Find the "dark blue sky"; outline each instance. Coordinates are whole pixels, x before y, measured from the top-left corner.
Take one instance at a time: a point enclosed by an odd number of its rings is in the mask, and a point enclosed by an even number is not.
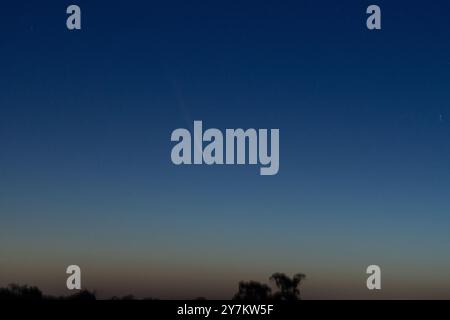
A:
[[[231,296],[237,281],[249,277],[265,279],[272,271],[305,272],[310,278],[310,297],[322,297],[327,279],[340,278],[334,297],[354,297],[364,282],[365,267],[373,263],[383,265],[392,282],[383,297],[405,297],[410,287],[420,288],[424,294],[450,297],[450,293],[440,290],[450,283],[448,254],[450,218],[450,3],[446,1],[195,1],[128,1],[120,3],[101,1],[76,1],[82,11],[82,31],[68,31],[65,26],[67,1],[20,1],[2,6],[0,22],[0,246],[5,252],[0,283],[30,282],[58,292],[63,284],[46,279],[72,261],[92,270],[89,286],[120,294],[127,290],[145,294],[150,288],[169,297],[194,295],[190,281],[201,282],[200,274],[207,274],[216,280],[199,286],[212,296]],[[194,120],[203,120],[204,127],[229,128],[280,128],[280,173],[274,177],[260,177],[258,166],[174,166],[170,160],[170,134],[176,128],[192,126]],[[382,9],[382,31],[369,31],[365,26],[367,5],[377,3]],[[106,286],[100,273],[108,264],[111,276],[127,278],[115,286]],[[168,267],[176,280],[163,288],[155,279],[163,278]],[[423,270],[429,271],[431,279],[416,280]],[[25,266],[40,265],[33,273]]]

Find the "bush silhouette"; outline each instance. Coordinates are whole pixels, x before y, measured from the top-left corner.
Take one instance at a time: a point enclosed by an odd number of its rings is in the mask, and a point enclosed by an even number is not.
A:
[[[0,300],[42,300],[43,296],[42,292],[36,287],[24,285],[22,286],[15,284],[11,284],[6,288],[0,288]]]
[[[132,295],[128,295],[120,297],[114,296],[110,299],[112,300],[136,300],[134,296]]]
[[[87,301],[93,301],[97,300],[96,298],[96,294],[95,292],[91,292],[87,290],[82,290],[78,292],[65,298],[63,298],[64,300]]]

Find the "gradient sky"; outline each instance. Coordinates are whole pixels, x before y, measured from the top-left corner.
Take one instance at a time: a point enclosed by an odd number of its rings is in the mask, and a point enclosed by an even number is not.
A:
[[[0,287],[12,282],[35,284],[48,293],[65,294],[66,266],[77,263],[82,269],[82,286],[97,290],[102,297],[129,294],[167,298],[231,298],[240,279],[266,281],[273,272],[306,273],[304,298],[450,298],[450,1],[431,1],[128,1],[117,3],[109,1],[19,1],[4,3],[0,12]],[[280,172],[275,176],[259,176],[259,166],[174,166],[170,159],[170,132],[179,127],[191,128],[194,120],[202,120],[205,128],[280,128]],[[382,292],[369,292],[365,286],[365,268],[372,263],[382,266]],[[382,9],[382,31],[368,31],[365,26],[367,5],[376,3]],[[82,9],[82,31],[67,31],[65,8],[75,2]]]

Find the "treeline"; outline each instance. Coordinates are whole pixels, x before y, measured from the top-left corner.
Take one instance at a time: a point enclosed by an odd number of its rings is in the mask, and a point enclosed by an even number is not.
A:
[[[300,273],[293,276],[292,278],[282,273],[275,273],[268,279],[275,284],[276,289],[273,293],[269,285],[254,281],[243,281],[239,282],[238,291],[232,298],[232,300],[262,301],[273,300],[301,300],[301,295],[300,288],[302,283],[306,276]],[[66,296],[58,296],[44,295],[38,287],[25,285],[11,284],[4,288],[0,288],[0,300],[71,300],[92,301],[97,300],[97,295],[95,291],[90,291],[85,289],[79,291],[74,294]],[[121,297],[114,296],[107,300],[139,300],[132,295],[127,295]],[[138,299],[141,300],[158,300],[153,298]],[[196,298],[199,300],[207,300],[204,298]]]

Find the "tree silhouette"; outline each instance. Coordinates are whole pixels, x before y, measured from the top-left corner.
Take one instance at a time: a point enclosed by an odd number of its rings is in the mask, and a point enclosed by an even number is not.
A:
[[[301,283],[306,277],[306,275],[299,273],[294,275],[292,279],[282,273],[274,273],[270,278],[270,280],[274,281],[279,290],[280,291],[274,294],[274,298],[280,300],[301,300],[300,287]]]
[[[239,290],[232,299],[235,300],[244,300],[259,301],[266,300],[270,299],[271,295],[271,288],[268,286],[255,281],[251,281],[247,282],[241,281],[239,284]]]
[[[278,291],[272,294],[272,290],[268,285],[255,281],[243,281],[239,282],[239,288],[237,293],[233,296],[233,300],[263,301],[272,300],[281,300],[288,301],[301,299],[300,288],[302,281],[307,277],[301,273],[296,274],[291,278],[282,273],[275,273],[270,277],[270,281],[274,281]],[[68,296],[59,296],[43,295],[39,288],[33,286],[23,285],[11,284],[4,288],[0,288],[0,300],[63,300],[92,301],[97,300],[96,291],[90,291],[85,289]],[[114,296],[110,300],[137,300],[132,294],[120,297]],[[142,300],[159,300],[154,298],[145,298]],[[195,300],[206,300],[204,297],[200,297]]]

